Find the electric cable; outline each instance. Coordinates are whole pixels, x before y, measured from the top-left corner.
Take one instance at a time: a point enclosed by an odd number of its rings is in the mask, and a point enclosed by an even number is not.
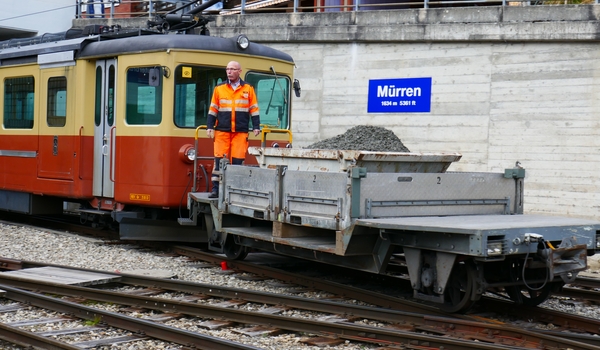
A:
[[[526,256],[523,263],[522,276],[525,287],[532,291],[538,291],[543,289],[546,285],[549,279],[549,269],[546,265],[546,274],[544,282],[540,287],[535,288],[531,287],[526,281],[525,274],[526,261],[527,262],[530,251],[528,248],[527,251]],[[542,238],[540,242],[543,244],[545,242]],[[526,242],[527,246],[529,246],[530,242]]]

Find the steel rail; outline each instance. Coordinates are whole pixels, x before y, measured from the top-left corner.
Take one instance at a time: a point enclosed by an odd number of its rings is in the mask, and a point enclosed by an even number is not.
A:
[[[442,346],[446,349],[463,348],[470,348],[461,342],[473,339],[480,340],[476,348],[485,349],[481,342],[485,341],[489,345],[506,347],[539,348],[542,344],[548,349],[597,349],[585,344],[506,326],[452,319],[411,315],[410,329],[432,332],[445,336],[438,339],[407,331],[400,331],[359,325],[348,323],[335,323],[286,317],[256,312],[245,311],[168,299],[133,295],[55,283],[35,281],[14,276],[0,274],[0,282],[15,287],[61,295],[66,295],[100,301],[164,311],[251,324],[267,325],[298,332],[306,332],[323,335],[330,335],[351,340],[375,343],[394,344],[415,343]],[[277,302],[277,295],[271,295],[273,302]],[[454,339],[446,338],[451,335]]]
[[[600,338],[596,335],[584,334],[570,333],[566,333],[561,330],[535,330],[536,332],[545,334],[557,337],[566,338],[576,341],[596,346],[600,350]]]
[[[566,329],[578,332],[582,331],[594,334],[600,334],[600,320],[590,318],[556,311],[540,307],[531,307],[523,305],[515,307],[515,303],[494,298],[484,297],[485,301],[484,305],[487,310],[495,312],[499,314],[506,314],[516,316],[522,319],[557,325]]]
[[[563,287],[562,289],[554,293],[554,295],[558,295],[573,298],[586,300],[598,303],[600,303],[600,292],[598,291],[581,289],[577,288],[567,287]]]
[[[35,333],[23,330],[17,327],[10,326],[0,322],[0,339],[1,339],[14,344],[25,347],[35,347],[47,350],[81,350],[81,347],[76,346],[58,341],[51,338],[39,335]]]
[[[219,265],[221,261],[226,261],[229,268],[272,278],[324,291],[340,296],[362,301],[373,305],[377,305],[382,307],[410,312],[425,313],[443,316],[449,314],[442,311],[437,308],[412,301],[405,300],[382,294],[369,292],[362,289],[338,283],[292,273],[262,265],[258,265],[242,261],[232,260],[202,251],[199,249],[182,246],[174,246],[170,248],[179,254],[209,262]]]
[[[600,288],[600,279],[580,276],[578,277],[577,277],[575,281],[570,284],[570,285],[575,286],[579,286],[591,288]]]
[[[42,308],[69,314],[82,319],[100,321],[115,328],[124,329],[137,333],[141,333],[150,337],[187,346],[195,346],[204,349],[214,349],[231,350],[240,349],[257,350],[258,348],[214,337],[163,325],[154,322],[102,310],[59,299],[20,289],[5,284],[0,286],[5,292],[4,297],[16,301]],[[48,288],[46,292],[54,291],[58,292],[63,288],[57,288]],[[40,287],[43,285],[29,281],[34,289],[39,289],[34,286]]]

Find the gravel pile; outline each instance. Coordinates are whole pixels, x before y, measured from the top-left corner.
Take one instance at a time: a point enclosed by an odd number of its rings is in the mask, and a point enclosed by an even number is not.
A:
[[[331,138],[317,142],[305,147],[307,149],[327,149],[350,150],[356,150],[378,152],[410,152],[409,150],[395,134],[391,131],[382,127],[366,125],[359,125],[350,129],[343,134]]]

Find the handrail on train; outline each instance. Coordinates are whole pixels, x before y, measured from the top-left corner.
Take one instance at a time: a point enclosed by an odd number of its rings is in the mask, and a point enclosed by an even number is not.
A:
[[[207,125],[201,125],[196,128],[195,133],[195,138],[194,149],[195,155],[193,165],[194,163],[193,170],[193,185],[192,192],[196,192],[197,190],[197,185],[196,178],[197,180],[198,159],[200,158],[204,160],[210,159],[214,159],[214,157],[198,157],[198,143],[199,131],[205,129],[203,130],[207,129]],[[208,191],[208,186],[207,189]]]
[[[261,125],[261,147],[266,147],[266,138],[267,134],[272,133],[287,133],[289,137],[288,142],[288,147],[291,147],[292,143],[292,134],[291,130],[283,129],[272,128],[267,125]]]

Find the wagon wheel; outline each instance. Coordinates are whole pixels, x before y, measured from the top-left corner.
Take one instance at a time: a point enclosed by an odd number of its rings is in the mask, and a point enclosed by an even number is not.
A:
[[[449,313],[464,312],[468,310],[475,302],[479,298],[474,298],[474,294],[476,293],[477,277],[477,272],[474,266],[468,262],[462,262],[453,266],[453,270],[444,293],[445,302],[440,307],[441,310]]]
[[[537,306],[546,300],[554,289],[560,286],[555,283],[543,283],[545,282],[529,283],[525,284],[521,275],[522,271],[522,264],[517,261],[512,261],[510,267],[510,281],[523,283],[519,285],[508,286],[504,288],[506,293],[516,304],[530,306]],[[549,273],[547,269],[539,269],[533,272],[530,270],[526,277],[527,280],[543,280],[549,277],[546,275]]]
[[[228,235],[224,246],[223,250],[227,258],[234,260],[243,260],[247,257],[248,253],[248,248],[239,244],[235,243],[233,235]]]
[[[550,282],[544,286],[541,284],[536,284],[530,285],[531,288],[524,286],[511,286],[505,287],[505,290],[508,295],[516,304],[528,306],[536,306],[540,304],[546,300],[550,295],[554,287]],[[540,288],[539,290],[536,288]]]

